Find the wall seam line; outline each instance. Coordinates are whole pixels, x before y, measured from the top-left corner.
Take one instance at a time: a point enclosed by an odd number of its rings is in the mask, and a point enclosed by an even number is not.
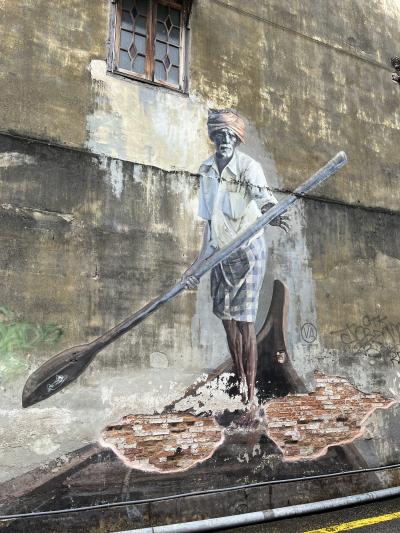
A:
[[[51,148],[61,149],[82,154],[99,159],[103,157],[111,160],[125,162],[134,165],[138,165],[171,174],[183,174],[194,178],[198,178],[199,174],[184,170],[167,170],[163,168],[123,159],[102,153],[93,152],[87,149],[62,144],[55,142],[33,137],[29,137],[5,131],[0,130],[0,136],[8,137],[20,141],[24,141],[30,144],[36,143]],[[399,216],[400,212],[388,208],[358,204],[320,196],[306,194],[301,196],[304,199],[322,203],[338,205],[355,209],[361,209],[370,212],[382,213],[386,215]],[[282,194],[294,194],[294,190],[284,188],[272,187],[268,187],[271,191]]]

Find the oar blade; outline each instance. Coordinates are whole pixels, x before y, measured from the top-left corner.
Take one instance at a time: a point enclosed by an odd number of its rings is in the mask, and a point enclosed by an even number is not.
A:
[[[32,373],[28,378],[23,389],[22,400],[22,407],[26,408],[46,399],[58,392],[76,379],[85,369],[90,363],[98,351],[89,344],[85,344],[67,349],[57,354],[43,364]]]

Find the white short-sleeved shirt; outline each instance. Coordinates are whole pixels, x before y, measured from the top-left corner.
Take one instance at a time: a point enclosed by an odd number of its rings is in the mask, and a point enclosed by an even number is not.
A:
[[[222,221],[222,225],[227,227],[232,239],[245,228],[240,222],[239,218],[235,219],[236,215],[231,212],[232,208],[230,204],[233,198],[236,206],[242,203],[242,209],[252,203],[253,211],[258,210],[257,216],[261,216],[261,207],[266,204],[276,204],[277,200],[269,188],[261,165],[257,161],[236,149],[233,157],[220,175],[214,155],[202,163],[199,170],[200,178],[199,206],[198,215],[205,220],[211,221],[211,244],[216,247],[221,246],[212,221],[217,220]],[[255,236],[259,236],[263,230]]]

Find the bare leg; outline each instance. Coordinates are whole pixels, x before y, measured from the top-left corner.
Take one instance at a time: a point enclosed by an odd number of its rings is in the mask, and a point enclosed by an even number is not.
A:
[[[225,331],[227,336],[227,340],[230,353],[233,361],[234,367],[235,372],[239,379],[243,384],[246,383],[246,376],[244,368],[243,359],[243,348],[242,335],[237,322],[233,320],[222,320]]]
[[[254,323],[248,322],[238,322],[238,327],[241,333],[242,341],[242,361],[244,361],[245,375],[248,392],[248,400],[250,404],[254,402],[255,388],[258,356],[256,334]]]

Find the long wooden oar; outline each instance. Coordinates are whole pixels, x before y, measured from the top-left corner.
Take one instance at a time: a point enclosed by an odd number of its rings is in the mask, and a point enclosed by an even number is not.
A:
[[[137,312],[98,338],[89,343],[69,348],[57,354],[43,364],[30,375],[24,387],[22,398],[22,407],[28,407],[51,396],[78,378],[98,353],[111,343],[145,319],[157,309],[185,289],[185,283],[181,280],[161,296],[153,300]],[[345,152],[339,152],[335,157],[286,198],[282,200],[269,210],[228,245],[217,251],[194,268],[193,275],[199,278],[223,260],[266,225],[270,223],[285,212],[291,204],[321,183],[346,164],[347,158]]]

